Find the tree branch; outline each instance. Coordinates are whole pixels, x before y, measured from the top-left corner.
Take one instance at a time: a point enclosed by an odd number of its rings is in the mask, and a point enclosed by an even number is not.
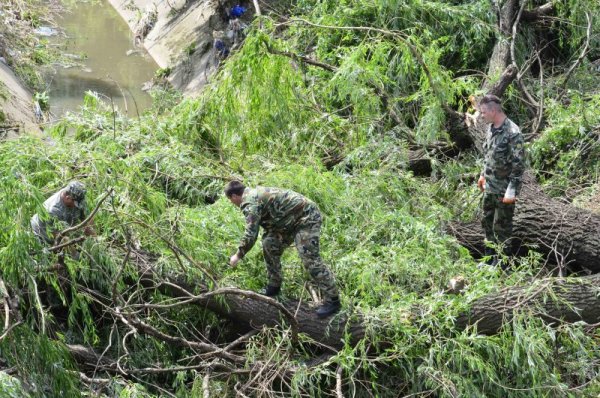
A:
[[[86,226],[93,218],[99,209],[104,200],[113,193],[113,188],[109,188],[109,189],[101,198],[96,205],[92,212],[80,223],[74,226],[67,228],[63,231],[59,232],[55,238],[55,245],[58,245],[64,236],[69,233],[80,229]]]
[[[574,71],[579,65],[583,60],[589,51],[589,46],[591,37],[592,25],[592,20],[588,12],[586,12],[586,16],[588,23],[586,34],[586,40],[583,48],[579,56],[572,66],[568,70],[561,86],[562,90],[556,99],[556,103],[560,101],[566,92],[566,86],[571,76]]]

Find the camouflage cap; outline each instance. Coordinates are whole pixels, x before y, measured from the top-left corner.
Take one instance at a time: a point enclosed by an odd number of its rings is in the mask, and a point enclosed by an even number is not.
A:
[[[67,193],[72,197],[75,202],[75,206],[80,209],[83,205],[83,200],[85,199],[86,191],[84,184],[78,181],[70,181],[66,188]]]

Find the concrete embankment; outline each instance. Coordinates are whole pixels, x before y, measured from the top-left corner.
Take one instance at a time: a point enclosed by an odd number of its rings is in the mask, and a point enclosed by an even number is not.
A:
[[[223,30],[226,24],[223,13],[224,7],[218,0],[211,1],[161,0],[108,0],[127,22],[133,33],[132,41],[138,41],[138,45],[143,45],[159,66],[165,70],[172,85],[187,95],[195,95],[206,82],[216,67],[217,63],[212,47],[214,30]]]

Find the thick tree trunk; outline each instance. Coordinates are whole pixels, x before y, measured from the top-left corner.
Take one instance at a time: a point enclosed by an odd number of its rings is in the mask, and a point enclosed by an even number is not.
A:
[[[523,191],[518,200],[515,213],[514,224],[514,234],[517,246],[529,246],[548,256],[549,261],[576,271],[582,270],[589,270],[595,273],[600,273],[600,216],[551,198],[544,194],[529,172],[524,181]],[[482,254],[484,234],[480,222],[465,224],[456,223],[449,226],[449,232],[455,236],[461,244],[476,254]]]
[[[489,91],[493,86],[510,63],[510,46],[512,34],[512,25],[521,1],[517,0],[507,0],[498,11],[498,16],[499,32],[500,36],[494,47],[490,60],[488,71],[488,78],[483,84],[484,91]]]
[[[521,194],[518,198],[514,221],[514,235],[520,243],[529,246],[534,246],[538,251],[552,256],[552,261],[569,267],[574,270],[588,269],[595,273],[600,271],[600,217],[588,211],[577,208],[568,203],[547,196],[536,181],[531,172],[527,172],[524,177],[523,188]],[[477,250],[483,246],[483,232],[480,225],[478,227],[479,233],[454,224],[449,231],[456,236],[458,240],[468,248]],[[478,129],[472,129],[471,132],[478,133]],[[482,241],[478,244],[474,244],[477,239]]]
[[[295,316],[298,323],[298,332],[306,334],[319,343],[337,350],[345,344],[345,339],[349,339],[348,343],[353,344],[357,342],[364,336],[365,332],[361,319],[349,320],[343,310],[338,314],[326,319],[319,319],[315,313],[315,309],[304,303],[300,303],[295,300],[289,300],[281,303]],[[243,322],[254,328],[270,327],[280,325],[285,319],[279,311],[265,302],[239,296],[227,296],[224,300],[212,299],[199,303],[218,314],[239,322]]]
[[[295,300],[279,301],[294,317],[298,326],[298,332],[306,334],[317,342],[334,349],[340,349],[346,342],[354,344],[364,337],[365,331],[362,319],[355,317],[349,319],[343,308],[339,313],[325,319],[320,319],[316,316],[315,309],[307,303]],[[193,303],[230,320],[247,325],[248,329],[253,328],[257,329],[285,324],[289,326],[290,322],[280,310],[268,302],[245,296],[240,289],[240,294],[229,294],[204,298],[193,301]],[[171,297],[190,298],[190,294],[200,295],[210,290],[202,283],[189,283],[184,277],[173,280],[169,280],[169,284],[160,283],[165,280],[154,272],[151,262],[144,261],[138,262],[140,281],[145,288],[154,288]]]
[[[494,334],[500,331],[503,325],[510,322],[516,313],[526,313],[533,317],[539,317],[545,321],[553,324],[566,322],[571,323],[582,321],[592,325],[600,322],[600,298],[598,294],[600,287],[600,274],[587,277],[575,278],[551,278],[534,281],[526,287],[513,287],[504,289],[497,293],[493,293],[475,300],[470,310],[457,318],[456,323],[457,329],[462,330],[470,326],[476,325],[478,332],[484,334]]]

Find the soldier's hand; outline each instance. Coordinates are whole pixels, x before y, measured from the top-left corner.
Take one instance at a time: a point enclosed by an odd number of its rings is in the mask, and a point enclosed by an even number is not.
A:
[[[479,181],[478,179],[477,185],[481,192],[483,192],[485,189],[485,178],[484,176],[480,176]]]
[[[501,201],[505,204],[515,204],[516,202],[516,198],[511,198],[503,197]]]
[[[230,258],[230,266],[234,268],[235,268],[238,263],[241,259],[237,252],[233,255]]]
[[[84,234],[87,236],[96,236],[96,233],[93,227],[89,226],[88,226],[84,228]]]

